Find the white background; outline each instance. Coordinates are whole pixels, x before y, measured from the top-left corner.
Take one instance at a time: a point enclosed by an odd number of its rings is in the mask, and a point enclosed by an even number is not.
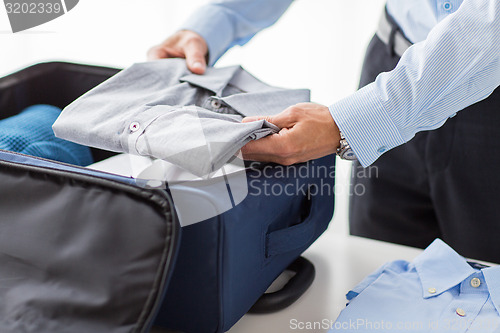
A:
[[[217,66],[240,64],[260,79],[270,84],[290,88],[311,88],[313,101],[328,105],[355,91],[357,85],[365,48],[374,32],[378,18],[385,2],[380,0],[296,0],[277,24],[259,34],[245,46],[233,48],[218,62]],[[193,9],[206,2],[205,0],[82,0],[75,8],[62,17],[41,26],[16,34],[12,34],[4,6],[0,5],[0,76],[37,62],[59,60],[123,67],[146,59],[145,55],[149,47],[160,42],[176,30]],[[347,233],[347,203],[349,163],[339,163],[337,175],[337,197],[335,218],[328,232]]]

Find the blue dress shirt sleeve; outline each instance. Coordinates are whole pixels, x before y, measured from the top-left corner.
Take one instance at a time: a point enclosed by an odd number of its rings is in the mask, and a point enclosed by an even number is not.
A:
[[[346,294],[346,298],[349,302],[361,293],[368,287],[374,283],[382,274],[389,272],[396,274],[400,274],[408,269],[408,262],[403,260],[398,260],[386,263],[380,267],[375,271],[366,277]]]
[[[363,166],[368,166],[386,151],[410,140],[419,131],[435,129],[443,125],[447,119],[466,107],[488,97],[500,84],[500,2],[496,0],[465,0],[457,11],[444,19],[431,30],[426,40],[414,45],[407,50],[394,70],[379,75],[375,82],[361,89],[352,95],[330,106],[330,112]]]
[[[294,0],[218,0],[211,2],[195,11],[181,27],[183,29],[194,31],[203,37],[207,42],[209,53],[209,64],[212,65],[231,47],[237,45],[243,45],[249,41],[256,33],[276,22]]]

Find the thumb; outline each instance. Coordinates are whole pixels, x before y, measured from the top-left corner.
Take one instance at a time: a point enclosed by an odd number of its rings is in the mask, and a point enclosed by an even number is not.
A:
[[[196,74],[204,74],[206,67],[205,52],[203,52],[204,48],[200,42],[196,41],[192,41],[185,46],[185,53],[187,66],[190,71]]]
[[[279,127],[280,128],[289,128],[293,126],[296,122],[291,120],[290,118],[286,113],[282,112],[278,114],[273,116],[255,116],[247,117],[243,118],[242,122],[244,123],[249,122],[261,120],[265,120]]]

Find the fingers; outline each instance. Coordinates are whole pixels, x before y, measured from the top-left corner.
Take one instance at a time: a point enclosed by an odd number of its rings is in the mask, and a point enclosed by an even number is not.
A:
[[[281,145],[280,141],[277,134],[274,134],[269,136],[255,141],[251,141],[244,146],[241,150],[244,159],[246,160],[261,161],[274,162],[278,163],[278,156],[276,153]]]
[[[162,47],[158,45],[159,46],[155,46],[149,49],[147,53],[147,59],[150,60],[156,60],[166,58],[168,57],[167,51]]]
[[[301,103],[288,108],[280,114],[270,117],[248,117],[245,122],[265,119],[282,128],[278,133],[247,144],[242,150],[244,159],[273,162],[286,165],[290,165],[299,162],[303,162],[330,154],[335,153],[339,145],[340,137],[339,130],[332,117],[328,108],[322,105],[310,103]]]
[[[182,51],[168,46],[164,43],[153,47],[147,52],[147,59],[150,60],[155,60],[167,58],[184,58],[184,54]]]
[[[195,74],[203,74],[206,69],[206,56],[208,52],[208,47],[206,42],[203,37],[193,31],[185,30],[181,30],[171,36],[161,44],[153,47],[147,52],[147,56],[148,60],[154,60],[166,58],[185,58],[188,69]]]
[[[297,111],[297,106],[291,106],[286,109],[280,113],[274,116],[257,116],[247,117],[242,120],[243,123],[249,122],[256,121],[264,119],[280,128],[290,128],[294,126],[300,118],[300,111]]]
[[[281,143],[279,139],[279,135],[274,134],[255,141],[251,141],[246,145],[242,149],[243,154],[249,156],[258,154],[265,155],[272,155],[275,151],[279,150]]]
[[[199,41],[194,39],[187,43],[184,50],[185,52],[186,62],[189,70],[196,74],[203,74],[206,69],[206,62],[205,57],[206,51],[203,44]]]
[[[263,119],[269,121],[267,122],[272,122],[271,119],[273,117],[269,116],[249,116],[251,117],[246,117],[242,119],[242,122],[245,123],[261,120]]]
[[[280,131],[280,132],[255,141],[251,141],[244,146],[241,150],[245,160],[261,161],[278,163],[284,165],[290,165],[295,163],[298,161],[293,154],[294,148],[293,144],[290,140],[290,132],[287,128]]]

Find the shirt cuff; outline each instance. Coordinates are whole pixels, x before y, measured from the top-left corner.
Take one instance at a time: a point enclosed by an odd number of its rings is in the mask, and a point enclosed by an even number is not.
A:
[[[330,106],[329,107],[330,113],[363,167],[367,167],[385,152],[405,142],[394,122],[387,113],[382,103],[376,93],[374,84],[370,84],[351,95]]]
[[[204,38],[208,46],[209,58],[209,66],[213,65],[225,52],[229,47],[233,41],[233,33],[234,27],[222,9],[215,6],[206,5],[202,7],[193,13],[184,23],[179,30],[190,30],[195,32]]]
[[[136,155],[150,156],[147,151],[141,151],[137,146],[139,139],[144,136],[145,130],[149,126],[162,115],[163,115],[172,108],[168,106],[156,105],[158,106],[147,106],[143,108],[132,117],[123,122],[123,127],[118,133],[122,151],[128,153]],[[146,141],[146,146],[150,145]],[[143,139],[147,141],[147,137]]]

